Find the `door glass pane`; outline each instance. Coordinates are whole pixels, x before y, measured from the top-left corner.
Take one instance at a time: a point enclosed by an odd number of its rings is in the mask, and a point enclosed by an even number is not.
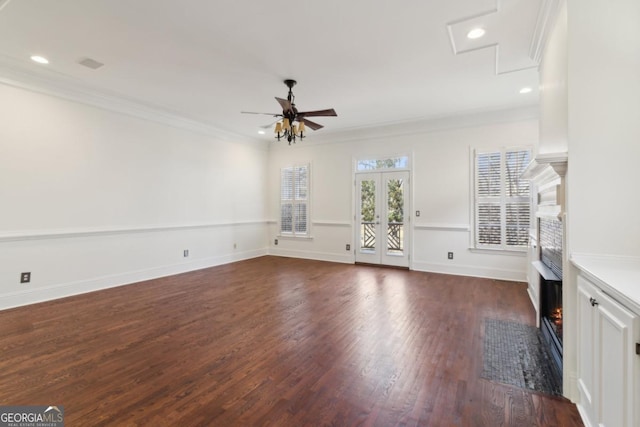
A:
[[[375,210],[376,202],[376,188],[374,180],[362,180],[361,183],[360,193],[361,197],[360,206],[361,217],[360,244],[360,249],[366,251],[374,251],[376,243],[376,228],[375,219],[377,214]]]
[[[401,255],[403,252],[404,228],[404,215],[403,210],[404,208],[403,179],[390,179],[387,183],[387,209],[388,213],[387,238],[387,253]]]

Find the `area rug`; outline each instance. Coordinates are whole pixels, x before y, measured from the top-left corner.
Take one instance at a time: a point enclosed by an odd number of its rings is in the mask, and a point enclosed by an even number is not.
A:
[[[550,352],[544,344],[544,339],[539,329],[529,325],[487,318],[484,322],[484,361],[482,377],[486,379],[552,395],[561,395],[562,390],[560,374],[554,364]]]

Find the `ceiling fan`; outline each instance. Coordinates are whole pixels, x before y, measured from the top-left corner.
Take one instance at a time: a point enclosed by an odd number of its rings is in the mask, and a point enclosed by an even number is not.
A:
[[[305,138],[304,133],[307,126],[313,130],[321,129],[324,126],[309,120],[306,117],[329,116],[338,116],[333,108],[322,110],[299,112],[295,105],[295,96],[293,95],[292,88],[297,82],[291,78],[283,81],[289,89],[287,99],[275,97],[282,109],[282,113],[263,113],[242,111],[243,114],[261,114],[281,118],[275,124],[275,131],[278,141],[282,138],[286,138],[289,144],[296,142],[296,138]],[[270,125],[264,127],[270,127]]]

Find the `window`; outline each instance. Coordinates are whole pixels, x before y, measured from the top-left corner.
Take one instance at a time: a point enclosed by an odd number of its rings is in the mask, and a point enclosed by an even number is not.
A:
[[[530,149],[505,149],[489,152],[476,152],[475,159],[475,248],[501,249],[510,250],[524,249],[528,244],[531,209],[531,202],[529,181],[520,178],[521,174],[528,165],[530,158]]]
[[[408,156],[402,156],[398,157],[394,157],[382,159],[374,160],[361,160],[357,161],[357,171],[360,172],[389,169],[404,169],[408,168]]]
[[[284,235],[301,236],[308,236],[309,234],[309,165],[294,166],[281,169],[281,198],[280,229],[280,233]]]

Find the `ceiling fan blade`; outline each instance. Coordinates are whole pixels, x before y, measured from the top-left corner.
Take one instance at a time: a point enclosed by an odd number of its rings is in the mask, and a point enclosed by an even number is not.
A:
[[[298,120],[304,122],[305,125],[313,130],[317,130],[323,128],[324,126],[315,122],[309,120],[305,118],[302,118],[298,117]]]
[[[300,112],[299,111],[298,116],[304,117],[319,116],[337,116],[337,114],[333,108],[330,109],[320,110],[305,112]]]
[[[261,126],[259,127],[263,129],[268,129],[273,127],[276,123],[280,121],[280,119],[279,119],[274,122],[270,124]]]
[[[292,110],[292,106],[291,104],[288,100],[276,97],[275,98],[281,106],[284,112],[294,111]]]
[[[253,112],[241,111],[241,114],[252,114],[263,115],[267,115],[275,117],[280,117],[283,115],[279,113],[271,113]]]

